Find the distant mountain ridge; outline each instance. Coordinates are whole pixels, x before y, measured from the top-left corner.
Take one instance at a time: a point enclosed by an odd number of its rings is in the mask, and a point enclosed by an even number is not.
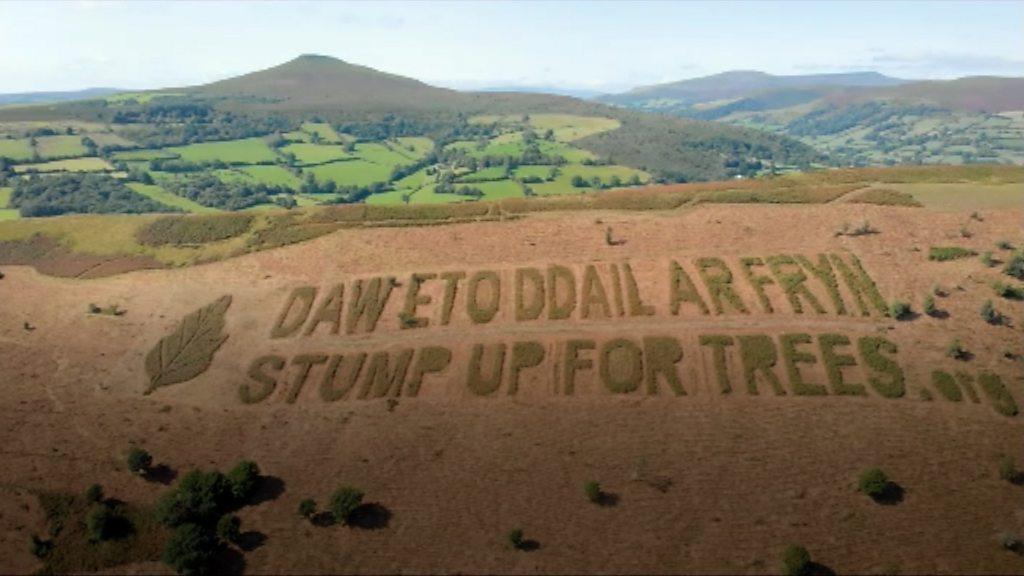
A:
[[[19,104],[35,104],[70,101],[94,98],[107,96],[126,91],[121,89],[104,87],[96,87],[73,91],[26,92],[18,93],[0,94],[0,106]]]
[[[656,100],[671,101],[680,106],[736,98],[771,90],[787,89],[843,87],[884,87],[905,84],[908,80],[894,78],[872,71],[845,73],[781,76],[758,71],[729,71],[709,76],[655,85],[637,87],[627,92],[599,97],[599,101],[616,104],[636,106],[639,102]]]

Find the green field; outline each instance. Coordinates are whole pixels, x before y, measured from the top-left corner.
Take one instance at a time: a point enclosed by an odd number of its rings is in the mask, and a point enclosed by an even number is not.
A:
[[[433,141],[425,137],[398,137],[397,143],[403,153],[406,153],[417,159],[424,157],[433,150],[434,145]]]
[[[33,150],[29,139],[0,139],[0,157],[5,157],[15,161],[24,161],[31,160],[33,155]]]
[[[89,133],[87,136],[95,142],[100,147],[108,146],[129,147],[138,147],[135,143],[119,135],[112,132],[97,132],[95,133]]]
[[[36,149],[42,159],[60,158],[69,158],[81,156],[87,154],[87,149],[81,144],[82,136],[63,135],[58,136],[43,136],[36,139]]]
[[[17,209],[8,209],[12,192],[12,189],[8,187],[0,187],[0,221],[11,220],[19,218],[20,215]]]
[[[407,149],[404,153],[393,150],[390,144],[382,143],[361,143],[356,145],[356,152],[358,156],[364,160],[378,164],[389,168],[400,165],[406,165],[414,163],[415,159]]]
[[[301,125],[301,131],[311,135],[316,134],[323,142],[336,144],[345,142],[343,137],[337,133],[329,123],[324,123],[306,122]]]
[[[307,143],[292,143],[281,148],[281,152],[294,154],[298,163],[305,166],[321,164],[351,158],[352,156],[346,152],[341,146],[335,145],[323,145]]]
[[[115,169],[103,159],[95,157],[83,157],[33,164],[27,164],[15,166],[14,169],[15,173],[39,172],[39,173],[60,172],[96,172],[111,171]]]
[[[217,142],[207,142],[163,149],[167,152],[179,155],[182,160],[198,163],[220,161],[229,164],[247,164],[272,163],[278,158],[262,138],[246,138],[246,139]]]
[[[386,182],[390,176],[392,167],[362,160],[353,160],[349,161],[342,161],[316,166],[308,169],[304,172],[313,174],[319,180],[332,180],[339,185],[351,185],[362,186],[377,182]]]
[[[297,190],[301,184],[301,180],[290,171],[282,167],[274,165],[257,165],[253,166],[238,167],[238,170],[247,174],[256,181],[264,184],[284,186]]]
[[[510,180],[501,180],[502,181],[472,183],[472,187],[480,189],[484,194],[483,200],[495,200],[512,197],[519,197],[523,196],[522,189],[518,183]]]
[[[493,166],[486,168],[480,169],[474,172],[461,176],[456,179],[457,182],[480,182],[502,180],[506,178],[506,170],[504,166]]]
[[[153,200],[166,205],[179,208],[187,212],[202,213],[209,213],[218,212],[218,210],[201,205],[191,200],[176,195],[166,191],[159,186],[142,184],[133,182],[126,184],[130,189]]]

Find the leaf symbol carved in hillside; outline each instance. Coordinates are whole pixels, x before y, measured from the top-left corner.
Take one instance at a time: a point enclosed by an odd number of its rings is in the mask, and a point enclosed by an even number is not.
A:
[[[225,323],[225,314],[233,298],[229,295],[224,295],[212,303],[185,316],[175,330],[162,338],[146,356],[145,366],[149,379],[149,384],[144,394],[148,394],[160,387],[190,380],[207,370],[211,363],[215,352],[229,336],[223,333]]]

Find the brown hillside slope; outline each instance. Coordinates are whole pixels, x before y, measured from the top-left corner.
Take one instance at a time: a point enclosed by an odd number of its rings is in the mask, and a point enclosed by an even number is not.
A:
[[[125,472],[122,458],[129,445],[142,445],[180,474],[194,467],[225,469],[239,458],[251,458],[283,484],[259,503],[240,510],[244,529],[261,533],[266,540],[243,555],[247,573],[778,573],[782,548],[794,542],[806,545],[817,562],[839,573],[1019,573],[1024,563],[996,539],[1001,532],[1023,532],[1019,487],[997,479],[999,457],[1019,452],[1024,416],[1004,416],[977,376],[990,372],[1024,406],[1020,361],[1003,353],[1020,349],[1024,303],[995,297],[989,283],[1010,278],[972,258],[943,262],[928,261],[929,247],[955,245],[1009,259],[995,242],[1024,239],[1021,209],[987,210],[981,213],[845,204],[814,206],[702,205],[684,211],[549,213],[513,222],[481,222],[417,228],[342,230],[296,245],[191,268],[140,271],[88,281],[46,277],[26,267],[3,267],[0,342],[3,467],[0,472],[0,571],[25,573],[41,566],[28,552],[29,534],[46,532],[32,490],[80,491],[98,481],[112,498],[149,503],[168,489]],[[805,312],[796,314],[780,279],[802,268],[779,260],[780,275],[755,264],[771,313],[745,275],[743,259],[787,255],[818,261],[818,253],[861,263],[885,301],[908,300],[919,313],[923,296],[937,283],[949,294],[935,299],[943,314],[896,321],[866,303],[863,316],[847,281],[837,280],[847,314],[837,314],[827,285],[808,272],[803,284],[824,311],[815,313],[806,292],[799,296]],[[146,355],[190,312],[230,293],[224,341],[205,373],[147,394]],[[324,400],[344,384],[345,360],[337,379],[322,385],[327,362],[313,363],[303,387],[297,357],[389,352],[392,361],[411,348],[415,367],[428,346],[451,349],[448,366],[424,374],[415,396],[411,369],[398,390],[360,379],[344,399]],[[325,503],[336,486],[359,485],[384,512],[376,529],[312,526],[294,512],[303,497]],[[564,319],[550,318],[551,301],[537,320],[516,319],[516,271],[525,268],[575,277],[577,308]],[[684,353],[674,366],[684,395],[677,395],[664,373],[632,381],[630,354],[602,363],[599,349],[621,337],[642,346],[644,336],[675,339]],[[375,329],[344,323],[357,281],[392,276],[396,279]],[[738,351],[743,337],[768,336],[779,358],[772,371],[785,394],[759,375],[757,395],[748,392]],[[316,287],[321,324],[273,339],[273,329],[290,295],[303,286]],[[868,466],[881,466],[905,491],[895,505],[876,504],[855,491],[856,475]],[[840,368],[846,386],[863,386],[864,395],[835,395],[819,343],[823,334],[844,334],[852,344],[834,348],[857,364]],[[269,396],[251,405],[239,402],[239,389],[260,390],[249,374],[256,359],[269,355],[288,359]],[[721,258],[746,314],[726,303],[717,315],[700,258]],[[467,384],[475,344],[484,344],[483,372],[500,343],[509,346],[502,380],[492,394],[486,384]],[[977,400],[947,401],[931,382],[934,369],[971,373]],[[544,361],[521,370],[516,394],[509,394],[509,363],[516,342],[538,342]],[[688,300],[671,312],[672,262],[684,268],[710,313]],[[713,355],[700,336],[734,337],[725,357],[730,393],[722,393]],[[888,369],[866,359],[859,343],[877,337],[895,345]],[[322,298],[344,282],[342,322],[336,335]],[[618,500],[612,507],[586,501],[582,485],[593,478]],[[540,547],[530,552],[509,550],[503,535],[518,526]],[[464,272],[445,323],[445,272]],[[1002,325],[985,324],[977,311],[987,298],[1009,319]],[[868,220],[877,233],[837,237],[844,223]],[[810,362],[784,351],[783,336],[805,332],[813,342],[793,344]],[[960,338],[973,357],[957,362],[944,353],[951,338]],[[595,340],[595,350],[581,348],[575,364],[566,353],[571,340]],[[124,316],[87,314],[88,303],[125,308]],[[891,362],[903,373],[903,395],[886,399],[894,381]],[[589,264],[607,293],[603,300],[585,280]],[[805,386],[824,386],[825,395],[800,395]],[[705,272],[720,280],[723,270],[710,262]],[[554,293],[556,304],[568,298],[564,283]],[[795,360],[800,382],[789,371],[786,358]],[[163,569],[150,563],[120,571]],[[566,366],[576,366],[569,394]],[[593,297],[583,318],[583,294]]]

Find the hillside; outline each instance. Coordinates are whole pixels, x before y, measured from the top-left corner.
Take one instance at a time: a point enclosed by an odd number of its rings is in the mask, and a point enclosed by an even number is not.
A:
[[[796,138],[829,156],[834,162],[850,165],[880,165],[902,163],[1024,163],[1024,78],[974,77],[940,81],[908,81],[867,73],[779,77],[756,72],[733,72],[713,76],[638,89],[627,93],[602,97],[603,101],[640,110],[652,111],[674,116],[717,121]]]
[[[1020,330],[1024,316],[1019,191],[1024,169],[1013,167],[904,167],[829,171],[772,178],[444,206],[316,207],[287,212],[181,216],[92,215],[0,222],[0,363],[5,369],[1,391],[0,572],[22,574],[171,574],[165,553],[190,523],[208,527],[237,516],[237,535],[224,530],[200,565],[212,574],[780,574],[786,547],[804,545],[814,563],[809,574],[1019,574],[1019,545],[1024,386]],[[858,479],[876,466],[887,478],[873,495]],[[350,514],[337,504],[342,486],[362,493]],[[126,528],[106,533],[96,510],[106,510]],[[151,459],[128,458],[132,450],[145,450]]]

